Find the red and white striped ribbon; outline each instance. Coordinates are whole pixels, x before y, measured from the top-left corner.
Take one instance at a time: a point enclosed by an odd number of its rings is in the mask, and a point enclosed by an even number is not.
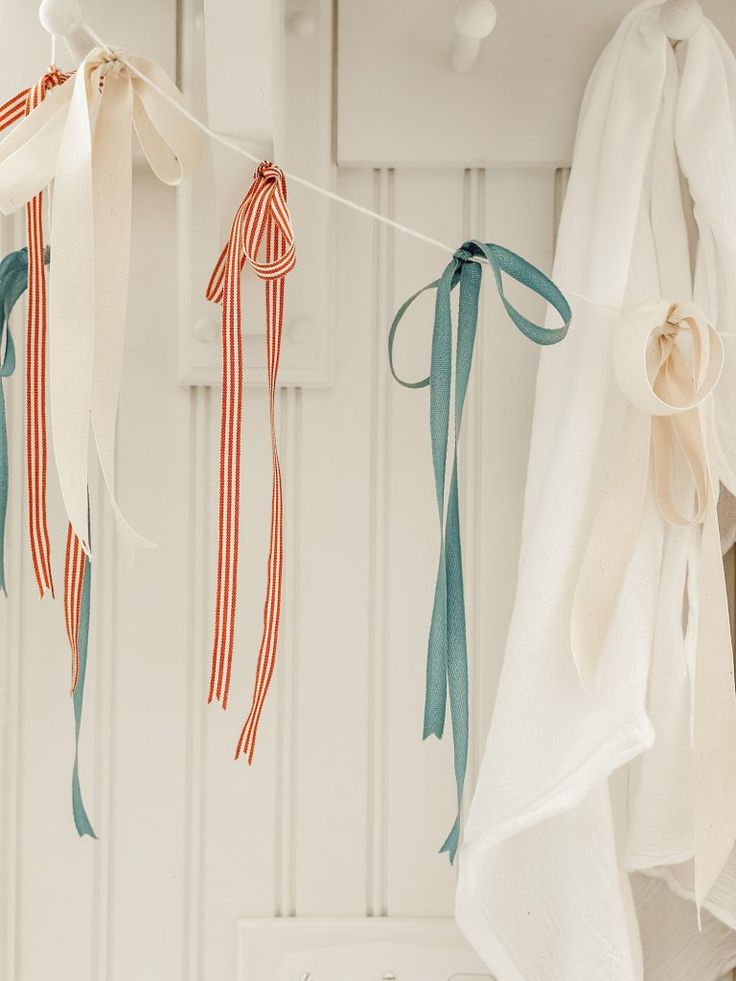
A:
[[[54,593],[52,576],[46,502],[47,461],[46,384],[47,311],[43,224],[43,191],[26,204],[26,229],[28,248],[28,295],[25,349],[26,359],[26,454],[30,550],[37,584],[41,597],[47,590]],[[78,638],[84,571],[84,554],[79,540],[69,524],[65,560],[64,585],[64,611],[72,662],[72,692],[76,686],[79,668]],[[0,131],[14,124],[37,108],[51,89],[67,80],[69,76],[52,66],[33,86],[20,92],[0,107]]]
[[[18,121],[26,115],[26,103],[31,89],[24,89],[6,102],[0,108],[0,131],[1,131]],[[50,71],[54,71],[53,67]]]
[[[273,471],[271,523],[262,634],[250,712],[237,744],[236,759],[244,752],[252,763],[258,726],[274,668],[278,639],[282,582],[283,550],[283,508],[282,485],[275,426],[275,399],[283,326],[285,277],[295,264],[295,243],[288,209],[285,174],[270,162],[258,166],[253,183],[233,219],[229,239],[216,265],[207,289],[207,298],[222,305],[222,410],[221,421],[218,556],[214,636],[209,701],[216,699],[226,709],[231,676],[237,591],[243,375],[241,292],[240,278],[247,261],[265,284],[268,391]],[[263,260],[258,260],[262,244],[265,252]]]
[[[47,589],[54,595],[46,504],[47,461],[46,406],[46,360],[47,326],[46,274],[44,258],[43,213],[43,191],[26,203],[26,225],[28,248],[28,288],[27,325],[25,342],[26,364],[26,438],[29,538],[33,565],[39,592],[42,597]],[[69,77],[52,66],[27,93],[25,115],[30,114],[44,99],[48,91]]]
[[[66,630],[71,652],[71,693],[75,691],[79,674],[79,637],[82,596],[84,581],[86,556],[81,542],[74,532],[71,524],[69,524],[67,534],[64,580],[64,610]]]
[[[25,345],[26,363],[26,454],[30,548],[35,576],[40,595],[53,590],[46,508],[47,443],[46,430],[46,354],[47,332],[46,283],[43,228],[43,197],[40,193],[26,204],[26,228],[28,248],[28,295]],[[69,77],[52,65],[33,86],[20,92],[0,108],[0,132],[30,113],[43,101],[49,90],[65,81]]]

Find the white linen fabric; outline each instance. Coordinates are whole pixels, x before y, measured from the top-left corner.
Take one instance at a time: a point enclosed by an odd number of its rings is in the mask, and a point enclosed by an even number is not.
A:
[[[659,2],[648,0],[627,16],[595,67],[584,97],[553,275],[573,307],[573,326],[564,345],[543,351],[538,378],[517,595],[488,742],[461,849],[456,914],[461,928],[500,981],[714,981],[736,963],[736,859],[732,853],[719,877],[707,869],[708,840],[696,844],[695,799],[703,794],[702,765],[692,749],[700,603],[706,619],[713,605],[699,594],[702,525],[670,526],[663,518],[650,483],[634,548],[592,683],[582,685],[571,650],[571,616],[578,577],[629,404],[613,373],[612,332],[624,313],[646,300],[694,301],[718,331],[726,349],[722,378],[703,410],[715,434],[708,448],[712,479],[735,491],[736,419],[736,59],[707,19],[691,39],[674,50],[659,24]],[[709,857],[720,866],[733,843],[732,815],[727,815]],[[700,916],[694,900],[696,884],[703,895]]]

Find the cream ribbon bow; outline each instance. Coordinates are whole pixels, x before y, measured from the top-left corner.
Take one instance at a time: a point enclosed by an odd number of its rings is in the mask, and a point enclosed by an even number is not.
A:
[[[572,652],[583,683],[592,684],[636,542],[652,472],[655,499],[662,516],[671,525],[701,525],[698,579],[697,642],[693,683],[692,734],[695,767],[694,808],[694,888],[699,908],[726,862],[736,838],[736,701],[730,628],[716,511],[718,480],[709,463],[715,441],[712,394],[723,369],[724,351],[721,339],[700,310],[690,302],[672,304],[660,298],[641,303],[620,321],[613,333],[613,359],[616,378],[628,401],[618,447],[586,550],[573,601],[571,628]]]
[[[71,78],[56,89],[0,143],[0,212],[11,214],[54,180],[51,241],[52,249],[49,300],[51,422],[55,457],[64,504],[75,533],[89,553],[87,502],[89,424],[91,419],[101,468],[120,533],[130,545],[152,545],[130,528],[115,500],[115,428],[122,364],[130,248],[132,180],[132,132],[133,128],[152,170],[165,184],[177,185],[192,167],[200,148],[201,134],[161,93],[183,106],[182,94],[157,64],[142,57],[96,48],[90,52]],[[154,84],[137,76],[136,69]]]

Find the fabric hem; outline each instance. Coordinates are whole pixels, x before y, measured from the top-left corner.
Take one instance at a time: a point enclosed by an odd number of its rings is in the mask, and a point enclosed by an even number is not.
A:
[[[599,749],[574,771],[567,775],[533,804],[522,811],[496,822],[493,827],[471,839],[465,839],[461,850],[466,854],[478,852],[497,845],[534,826],[557,815],[573,809],[580,804],[596,782],[606,780],[618,769],[652,746],[655,736],[653,728],[647,719],[646,725],[613,740],[618,747],[612,751],[612,740],[607,740]]]

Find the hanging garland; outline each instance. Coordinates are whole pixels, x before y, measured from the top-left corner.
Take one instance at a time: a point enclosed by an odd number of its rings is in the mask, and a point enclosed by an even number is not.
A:
[[[25,204],[28,249],[6,259],[8,275],[20,263],[29,294],[26,340],[26,427],[30,549],[40,596],[53,588],[46,506],[46,354],[48,325],[51,429],[62,497],[69,520],[65,552],[64,613],[70,652],[76,739],[72,789],[73,812],[78,834],[94,836],[80,790],[78,752],[88,651],[91,591],[87,445],[91,426],[102,476],[120,537],[129,548],[151,545],[126,521],[115,498],[115,430],[125,326],[131,221],[133,129],[155,174],[166,184],[177,184],[194,167],[203,131],[249,158],[249,151],[210,131],[190,114],[178,89],[155,62],[100,46],[91,51],[71,76],[51,67],[37,83],[0,107],[0,128],[16,127],[0,145],[0,211],[7,215]],[[206,297],[222,307],[222,396],[216,596],[209,699],[227,708],[233,662],[238,572],[243,381],[241,274],[246,262],[265,283],[268,400],[272,458],[271,520],[262,632],[250,709],[234,753],[252,763],[261,715],[274,672],[279,634],[283,569],[283,493],[276,432],[275,401],[283,330],[285,279],[295,264],[295,243],[287,203],[286,174],[271,162],[262,162],[232,222],[229,238],[210,279]],[[425,288],[437,290],[431,374],[408,388],[429,386],[433,455],[441,537],[441,551],[428,653],[425,734],[442,735],[449,686],[459,813],[443,849],[454,858],[458,843],[468,738],[467,666],[457,471],[457,446],[475,339],[482,259],[490,263],[503,304],[516,326],[536,344],[555,343],[565,337],[570,309],[555,286],[528,262],[500,247],[471,241],[455,252],[441,279]],[[504,297],[502,271],[551,302],[565,322],[562,328],[549,331],[526,320]],[[452,378],[450,293],[460,285],[452,476],[446,508],[445,487]],[[43,192],[53,180],[53,254],[47,311],[43,232]],[[295,181],[431,244],[446,248],[439,242],[296,176]],[[7,440],[0,387],[0,533],[4,528],[7,499]],[[13,291],[7,286],[0,380],[14,371],[15,353],[8,323]],[[388,339],[392,373],[394,333],[413,296],[398,312]],[[0,585],[5,586],[0,555]]]

